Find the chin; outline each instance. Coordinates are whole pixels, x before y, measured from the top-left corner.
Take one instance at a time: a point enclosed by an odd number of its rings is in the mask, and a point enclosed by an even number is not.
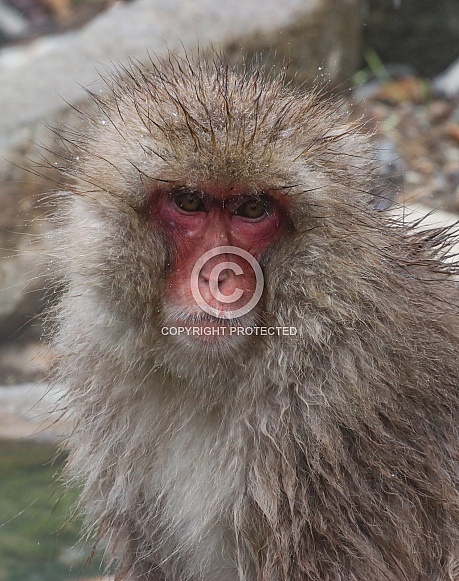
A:
[[[187,366],[191,363],[195,369],[197,361],[206,368],[213,364],[220,366],[224,365],[230,368],[247,353],[246,347],[257,338],[247,335],[246,329],[256,325],[257,317],[252,313],[233,319],[215,317],[206,313],[190,311],[182,308],[169,308],[164,314],[161,332],[167,338],[168,350],[165,355],[169,361],[169,366],[177,367],[177,357],[180,361],[179,367],[183,373],[183,363]]]

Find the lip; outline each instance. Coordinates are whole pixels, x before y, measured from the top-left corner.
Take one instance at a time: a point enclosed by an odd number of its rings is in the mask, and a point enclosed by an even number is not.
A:
[[[187,325],[211,325],[228,326],[231,324],[237,323],[237,318],[229,319],[225,317],[219,317],[203,311],[193,312],[189,312],[185,311],[171,312],[167,318],[167,323],[175,322]]]
[[[230,319],[215,317],[209,314],[205,313],[191,314],[182,318],[178,318],[173,321],[173,324],[177,326],[194,327],[204,328],[205,327],[226,327],[233,326],[237,323],[236,319]]]

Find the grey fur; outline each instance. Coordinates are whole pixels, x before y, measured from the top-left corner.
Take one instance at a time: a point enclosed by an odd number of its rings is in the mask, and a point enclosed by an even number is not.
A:
[[[110,96],[94,96],[95,110],[87,117],[85,134],[63,136],[76,152],[69,174],[74,184],[60,195],[62,225],[58,232],[57,253],[64,257],[62,269],[65,292],[55,314],[54,345],[58,352],[56,381],[66,386],[66,406],[75,425],[66,475],[81,485],[81,502],[90,532],[107,543],[107,555],[117,562],[117,579],[127,581],[457,581],[459,524],[459,300],[456,265],[443,262],[454,236],[449,230],[421,233],[371,208],[372,160],[364,132],[326,99],[284,87],[280,78],[264,78],[255,68],[236,73],[217,60],[213,66],[184,61],[145,68],[135,65],[106,80]],[[246,321],[298,327],[297,336],[254,337],[221,343],[218,350],[160,336],[160,328],[169,315],[164,300],[164,275],[168,262],[168,242],[151,229],[146,209],[150,195],[179,184],[197,188],[201,183],[240,184],[286,197],[292,228],[262,261],[266,283],[262,303]]]

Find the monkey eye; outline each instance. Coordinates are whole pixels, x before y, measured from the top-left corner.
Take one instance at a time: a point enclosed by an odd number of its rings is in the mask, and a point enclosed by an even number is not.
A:
[[[252,198],[242,203],[236,210],[233,214],[240,216],[253,220],[259,219],[266,215],[268,211],[267,206],[267,201],[256,198]]]
[[[199,193],[190,191],[182,191],[176,193],[173,198],[175,203],[177,207],[186,212],[198,212],[205,211],[205,208],[202,197]]]

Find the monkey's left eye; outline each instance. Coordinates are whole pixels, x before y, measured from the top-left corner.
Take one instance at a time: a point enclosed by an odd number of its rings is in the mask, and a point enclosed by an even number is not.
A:
[[[240,205],[234,213],[239,216],[254,220],[262,218],[263,216],[267,214],[267,202],[254,198],[246,201]]]
[[[177,206],[182,210],[186,212],[196,212],[205,211],[205,207],[201,196],[198,193],[186,191],[178,193],[174,196],[174,201]]]

